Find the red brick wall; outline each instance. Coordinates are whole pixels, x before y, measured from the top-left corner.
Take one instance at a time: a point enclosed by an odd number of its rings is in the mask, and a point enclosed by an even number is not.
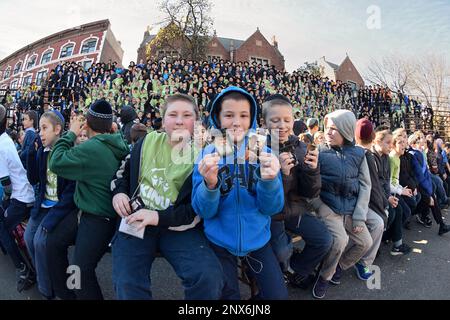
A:
[[[97,62],[98,54],[85,54],[81,55],[80,53],[83,40],[89,39],[91,35],[98,38],[96,50],[100,50],[103,39],[104,30],[97,29],[99,30],[87,30],[71,36],[62,34],[60,35],[59,39],[48,42],[42,42],[29,49],[22,53],[11,57],[7,60],[2,61],[0,65],[0,70],[5,70],[11,65],[11,74],[9,80],[3,80],[3,72],[0,78],[0,88],[5,85],[9,86],[15,79],[19,79],[19,86],[22,82],[22,78],[32,74],[32,81],[35,81],[36,75],[41,69],[48,69],[48,73],[61,61],[59,58],[61,48],[70,41],[75,43],[72,56],[66,60],[62,61],[76,61],[76,62],[89,59],[93,59],[95,64]],[[41,65],[42,55],[50,48],[54,49],[51,62],[47,64]],[[26,68],[27,61],[25,61],[26,56],[30,57],[36,53],[37,55],[36,65],[27,72]],[[23,62],[21,71],[15,77],[13,74],[15,64],[21,60]]]
[[[101,55],[100,62],[103,62],[108,63],[110,59],[113,62],[118,62],[119,64],[122,62],[122,58],[124,57],[120,57],[113,48],[110,42],[108,41],[106,41],[103,48]],[[129,61],[128,60],[127,65],[125,66],[128,66]]]
[[[284,70],[285,66],[284,62],[282,58],[278,56],[275,50],[272,46],[258,30],[236,51],[236,57],[235,59],[237,62],[242,61],[250,61],[250,57],[255,57],[267,59],[269,60],[270,65],[275,65],[278,70]],[[257,41],[261,42],[263,46],[257,46]]]
[[[219,56],[223,59],[225,60],[229,60],[231,59],[230,54],[224,47],[217,37],[213,37],[209,43],[207,49],[207,55],[210,56]]]
[[[359,87],[364,86],[364,81],[363,79],[354,65],[348,57],[347,57],[336,72],[336,79],[341,81],[344,82],[351,81],[355,82],[358,86]]]

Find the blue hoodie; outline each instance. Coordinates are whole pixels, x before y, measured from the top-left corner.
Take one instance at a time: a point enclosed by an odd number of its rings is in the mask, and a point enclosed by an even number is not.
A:
[[[205,233],[208,239],[213,243],[226,249],[235,256],[242,257],[265,246],[269,241],[271,237],[270,227],[271,223],[271,216],[282,211],[284,204],[284,197],[281,173],[276,179],[265,181],[260,178],[259,165],[244,161],[247,141],[247,136],[240,147],[234,146],[234,154],[223,158],[219,164],[219,186],[214,190],[209,190],[198,170],[198,164],[205,155],[215,153],[215,145],[210,145],[205,148],[194,166],[193,181],[192,205],[197,214],[204,219]],[[211,124],[215,128],[220,130],[217,119],[223,97],[231,92],[239,92],[246,96],[251,104],[252,121],[251,128],[256,129],[256,122],[257,106],[255,101],[249,93],[237,87],[230,87],[217,96],[212,105],[211,112]],[[269,148],[264,152],[270,152]]]

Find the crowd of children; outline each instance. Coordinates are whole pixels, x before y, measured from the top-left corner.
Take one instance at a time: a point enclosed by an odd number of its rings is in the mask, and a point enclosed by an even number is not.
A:
[[[351,110],[336,110],[323,117],[324,132],[319,131],[319,119],[310,118],[303,129],[299,128],[291,98],[276,93],[267,97],[260,107],[252,94],[242,88],[229,86],[212,99],[209,115],[205,120],[195,98],[183,93],[170,94],[160,106],[161,128],[147,133],[145,125],[139,124],[133,107],[122,108],[120,121],[115,120],[113,107],[105,98],[93,101],[83,115],[72,112],[69,124],[59,110],[49,110],[39,116],[32,110],[24,115],[25,136],[20,157],[7,131],[7,110],[0,105],[0,179],[3,193],[0,220],[0,244],[17,269],[17,290],[24,291],[37,282],[39,291],[47,298],[101,300],[103,295],[94,270],[111,245],[114,289],[117,299],[152,299],[150,274],[153,261],[159,254],[168,261],[182,282],[187,300],[240,300],[238,263],[245,264],[250,277],[256,280],[259,291],[257,298],[267,300],[288,299],[287,283],[305,289],[312,287],[312,295],[319,300],[325,297],[330,284],[339,286],[343,272],[354,267],[359,279],[366,281],[372,276],[369,267],[374,263],[382,240],[392,243],[391,255],[407,255],[412,249],[402,240],[413,219],[428,228],[432,226],[431,215],[439,226],[439,235],[445,235],[450,229],[444,222],[441,210],[448,206],[450,191],[448,180],[448,157],[442,141],[419,131],[408,136],[404,128],[392,132],[385,126],[376,127],[367,117],[358,120]],[[81,273],[81,287],[67,287],[67,267],[76,265]],[[15,229],[27,220],[25,235],[26,250],[21,250]],[[289,234],[301,235],[305,245],[301,253],[293,249]],[[75,246],[72,258],[67,254],[70,246]]]

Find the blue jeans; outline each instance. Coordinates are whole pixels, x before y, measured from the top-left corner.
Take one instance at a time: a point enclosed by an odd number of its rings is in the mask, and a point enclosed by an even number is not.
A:
[[[292,232],[301,236],[305,242],[305,247],[301,253],[293,255],[291,259],[291,266],[294,271],[304,277],[308,276],[313,272],[315,268],[324,258],[328,253],[332,246],[333,242],[333,238],[324,223],[315,217],[314,217],[306,213],[298,217],[289,218],[286,222],[286,227]]]
[[[11,199],[8,207],[5,211],[1,210],[0,221],[0,240],[4,248],[8,254],[11,258],[16,268],[21,268],[21,263],[25,263],[13,236],[12,232],[17,226],[19,224],[28,217],[31,209],[33,205],[23,203],[15,199]]]
[[[244,258],[249,267],[251,275],[255,278],[260,290],[259,298],[266,300],[288,300],[288,293],[281,269],[269,242],[267,245],[262,248],[251,253]],[[222,265],[225,279],[225,285],[222,294],[221,300],[240,300],[240,294],[237,270],[237,257],[233,255],[225,249],[211,243],[211,245]]]
[[[37,214],[36,215],[36,216],[30,218],[27,224],[27,225],[24,236],[25,242],[27,246],[28,251],[32,260],[33,265],[35,265],[35,254],[34,241],[35,235],[38,230],[38,228],[49,210],[41,208]]]
[[[153,261],[159,251],[171,265],[182,282],[185,289],[185,300],[216,300],[220,299],[223,286],[223,272],[219,261],[209,246],[202,229],[198,227],[181,232],[177,232],[160,228],[148,227],[143,240],[119,232],[115,235],[112,248],[113,268],[113,282],[117,300],[148,300],[152,299],[150,274]]]
[[[437,175],[433,174],[431,174],[431,176],[435,192],[437,198],[440,206],[442,207],[443,205],[447,204],[448,198],[446,194],[442,179]]]
[[[271,238],[270,243],[276,257],[281,267],[283,272],[287,271],[289,267],[289,262],[293,252],[293,245],[290,236],[286,233],[285,228],[285,221],[279,221],[271,220]]]
[[[402,207],[403,213],[403,222],[404,224],[408,222],[409,221],[411,216],[416,214],[416,212],[417,206],[421,199],[421,195],[419,192],[416,196],[410,197],[403,196],[401,197],[399,202]]]
[[[47,254],[47,237],[48,233],[40,225],[36,231],[33,242],[34,242],[34,263],[36,271],[37,277],[38,288],[41,293],[46,297],[53,297],[54,295],[52,284],[50,276],[49,263],[52,259]]]

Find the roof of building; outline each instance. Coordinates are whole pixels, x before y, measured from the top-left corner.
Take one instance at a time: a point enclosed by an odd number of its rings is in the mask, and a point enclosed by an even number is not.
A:
[[[50,35],[44,38],[38,40],[18,50],[1,60],[0,59],[0,64],[8,60],[12,57],[22,52],[22,51],[25,52],[38,45],[42,43],[48,42],[52,40],[52,38],[56,38],[58,40],[60,34],[69,33],[67,32],[76,31],[81,31],[85,29],[99,25],[103,25],[106,24],[107,29],[110,25],[110,21],[107,19],[103,19],[105,20],[101,20],[85,24],[72,28],[61,31]]]
[[[218,39],[227,51],[230,51],[231,45],[233,41],[234,49],[238,49],[245,41],[241,40],[228,38],[218,37]]]
[[[338,70],[340,66],[334,63],[332,63],[328,61],[325,60],[326,63],[336,71]]]
[[[234,49],[238,49],[245,41],[236,39],[217,37],[217,38],[227,51],[228,51],[232,50],[230,49],[233,41],[234,43]],[[144,36],[144,39],[140,47],[144,46],[153,40],[156,36],[156,35],[146,33]]]

